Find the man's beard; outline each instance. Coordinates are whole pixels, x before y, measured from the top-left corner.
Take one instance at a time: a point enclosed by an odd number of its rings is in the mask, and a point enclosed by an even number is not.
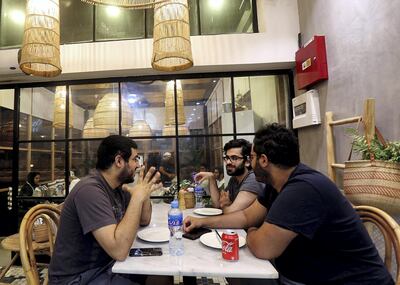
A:
[[[257,160],[255,168],[253,168],[254,173],[258,182],[261,182],[265,184],[270,184],[272,183],[272,179],[270,174],[268,172],[261,168]]]
[[[245,164],[244,162],[242,163],[238,166],[233,168],[234,169],[228,169],[228,166],[226,166],[226,170],[228,175],[231,176],[240,176],[244,174],[246,167],[245,169]]]
[[[126,166],[119,175],[118,178],[121,184],[128,184],[134,182],[134,171],[133,171],[127,166]]]

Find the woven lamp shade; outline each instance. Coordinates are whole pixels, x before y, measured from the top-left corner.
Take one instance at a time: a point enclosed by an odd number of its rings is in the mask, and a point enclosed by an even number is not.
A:
[[[183,70],[189,68],[193,65],[190,36],[189,13],[187,0],[169,0],[165,2],[156,4],[154,10],[154,21],[153,46],[152,67],[157,70],[164,71],[174,71]]]
[[[129,131],[129,136],[134,138],[136,137],[151,136],[152,134],[151,128],[145,120],[135,120],[133,124]]]
[[[20,68],[24,73],[44,77],[53,77],[59,75],[61,72],[60,57],[60,36],[59,13],[59,0],[27,0],[25,24],[21,51]]]
[[[54,116],[53,127],[56,128],[65,128],[66,124],[66,86],[57,86],[56,88],[54,106]],[[73,126],[73,113],[72,100],[69,100],[69,127],[72,128]]]
[[[94,127],[98,128],[107,129],[113,133],[119,133],[119,101],[117,93],[108,93],[101,99],[96,107],[93,118]],[[128,103],[123,97],[121,104],[122,110],[122,119],[121,123],[123,131],[128,131],[132,125],[133,116]]]
[[[166,90],[165,105],[165,125],[174,125],[175,123],[175,110],[174,105],[175,107],[174,92],[174,81],[169,81],[167,84]],[[179,125],[187,123],[186,122],[184,110],[183,92],[182,90],[181,81],[177,79],[176,84],[177,95],[178,119],[178,123]]]
[[[162,132],[162,135],[165,136],[174,136],[175,134],[175,125],[164,125]],[[181,135],[189,135],[189,130],[187,126],[183,124],[182,125],[178,125],[178,134]]]
[[[102,138],[106,137],[110,135],[110,131],[107,129],[98,128],[94,127],[93,118],[89,118],[85,124],[83,130],[82,137],[85,138]]]
[[[160,3],[168,0],[81,0],[84,2],[91,4],[99,4],[116,6],[124,8],[139,9],[145,9],[154,8],[155,3]]]

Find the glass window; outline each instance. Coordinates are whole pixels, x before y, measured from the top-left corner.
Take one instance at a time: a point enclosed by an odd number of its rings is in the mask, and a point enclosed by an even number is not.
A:
[[[129,110],[126,110],[126,113],[132,113],[133,120],[128,128],[123,129],[123,135],[128,135],[133,138],[138,137],[152,137],[150,136],[175,135],[175,124],[175,113],[174,96],[173,91],[167,91],[167,85],[170,86],[175,81],[170,81],[171,83],[164,81],[153,81],[149,82],[129,82],[121,84],[123,102],[129,106]]]
[[[190,31],[190,35],[199,35],[198,11],[198,9],[197,0],[188,0],[189,12]],[[146,38],[150,38],[153,37],[154,19],[154,9],[146,9]]]
[[[39,142],[31,143],[21,143],[19,147],[19,182],[20,188],[23,187],[27,180],[28,174],[31,172],[38,172],[40,175],[40,182],[36,185],[32,185],[33,190],[32,196],[36,196],[40,197],[47,196],[64,196],[65,192],[64,193],[65,161],[65,142],[55,142],[43,143]],[[39,188],[35,188],[42,185],[47,187]]]
[[[201,34],[217,34],[240,33],[249,33],[253,32],[253,24],[252,5],[251,0],[203,0],[199,1],[200,7],[200,12]]]
[[[74,177],[81,178],[89,174],[90,170],[95,169],[97,160],[97,149],[101,142],[100,138],[99,140],[74,141],[70,143],[71,155],[71,166],[70,170],[73,171]]]
[[[66,91],[65,86],[58,86],[56,87],[49,87],[27,88],[21,89],[20,106],[20,125],[25,127],[20,127],[20,140],[44,140],[65,139],[66,107]]]
[[[21,46],[22,42],[24,26],[25,18],[25,0],[0,0],[1,5],[0,34],[0,47],[16,47]]]
[[[288,96],[288,86],[286,76],[280,75],[272,75],[270,76],[238,77],[234,78],[234,89],[236,125],[236,129],[237,133],[253,133],[262,126],[267,123],[278,122],[285,125],[288,125],[288,112],[287,108]]]
[[[111,134],[119,134],[119,106],[118,83],[105,83],[101,84],[70,85],[70,95],[72,102],[73,115],[70,114],[70,121],[72,120],[73,124],[70,130],[70,138],[103,138]],[[127,120],[125,113],[123,116],[123,123]],[[122,127],[126,128],[124,123]]]
[[[60,3],[60,23],[61,43],[69,43],[84,42],[93,41],[93,5],[88,4],[81,1],[61,0]]]
[[[95,7],[96,19],[96,25],[95,40],[102,40],[133,39],[144,38],[145,34],[145,23],[144,10],[139,10],[125,9],[113,6],[104,6],[100,5]]]
[[[0,190],[12,186],[11,176],[12,178],[12,157],[13,135],[13,122],[14,110],[14,90],[8,89],[10,90],[0,90]]]
[[[215,134],[232,133],[232,113],[227,114],[223,112],[223,106],[226,101],[231,101],[231,87],[229,78],[210,78],[202,79],[195,79],[177,80],[178,108],[178,120],[181,120],[180,124],[184,124],[188,126],[191,134]],[[180,105],[180,93],[182,93],[184,108],[179,107]]]

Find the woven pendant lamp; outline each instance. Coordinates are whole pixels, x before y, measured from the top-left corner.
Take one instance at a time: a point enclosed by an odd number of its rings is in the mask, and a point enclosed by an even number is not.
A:
[[[88,119],[84,126],[82,136],[84,138],[102,138],[106,137],[110,135],[110,131],[107,129],[98,128],[94,127],[93,118],[94,117],[92,117]]]
[[[134,138],[136,137],[151,136],[152,134],[151,128],[145,120],[135,120],[133,124],[129,131],[129,136]]]
[[[48,77],[53,77],[59,75],[61,72],[60,57],[60,36],[59,13],[59,0],[27,0],[25,24],[21,51],[20,68],[24,73],[37,76]]]
[[[81,0],[84,2],[91,4],[99,4],[116,6],[124,8],[139,9],[143,9],[154,8],[155,3],[160,3],[168,0]]]
[[[152,67],[157,70],[164,71],[174,71],[183,70],[189,68],[193,65],[190,36],[189,13],[187,0],[169,0],[165,2],[156,4],[154,10],[154,21],[153,46]]]
[[[66,124],[66,86],[57,86],[56,88],[54,106],[54,116],[53,127],[56,128],[65,128]],[[72,101],[70,98],[69,103],[69,127],[72,128],[73,126],[72,121],[73,123],[73,114]]]
[[[166,90],[165,103],[165,125],[174,125],[175,123],[175,110],[174,105],[175,107],[174,92],[174,81],[169,81],[167,84]],[[178,123],[179,125],[187,123],[186,122],[184,108],[183,93],[181,83],[181,81],[177,79],[176,84],[177,95]]]
[[[93,118],[94,127],[98,128],[107,129],[113,133],[119,133],[119,102],[117,93],[108,93],[101,99],[96,107]],[[127,100],[123,98],[121,104],[122,110],[122,119],[121,123],[122,127],[122,131],[128,131],[131,127],[133,116]]]
[[[175,134],[175,125],[164,125],[162,132],[162,135],[165,136],[174,136]],[[188,127],[184,124],[180,125],[178,125],[178,134],[181,135],[189,135],[189,131]]]

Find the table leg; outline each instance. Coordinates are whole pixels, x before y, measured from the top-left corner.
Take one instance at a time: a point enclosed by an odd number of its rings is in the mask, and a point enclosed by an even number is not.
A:
[[[186,285],[197,285],[196,277],[190,276],[183,276],[183,284]]]

